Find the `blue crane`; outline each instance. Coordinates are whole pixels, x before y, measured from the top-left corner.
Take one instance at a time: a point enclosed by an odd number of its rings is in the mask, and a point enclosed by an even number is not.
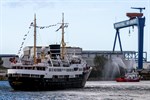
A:
[[[122,21],[120,22],[114,23],[114,28],[116,29],[116,33],[113,47],[113,51],[115,51],[115,48],[117,37],[118,36],[120,48],[120,49],[122,53],[122,48],[120,36],[119,29],[120,29],[132,26],[137,26],[138,30],[138,67],[139,71],[141,69],[143,69],[143,48],[144,34],[145,18],[146,17],[143,17],[142,9],[143,10],[145,10],[145,6],[144,8],[136,7],[131,7],[132,9],[136,9],[140,10],[140,13],[129,13],[125,14],[129,17],[129,20]]]

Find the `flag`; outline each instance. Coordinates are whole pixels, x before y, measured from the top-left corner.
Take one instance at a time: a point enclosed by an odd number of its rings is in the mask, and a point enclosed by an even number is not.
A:
[[[33,26],[33,22],[31,22],[30,26]]]
[[[64,27],[66,27],[67,29],[68,25],[66,23]]]
[[[25,42],[22,42],[22,46],[24,43]]]

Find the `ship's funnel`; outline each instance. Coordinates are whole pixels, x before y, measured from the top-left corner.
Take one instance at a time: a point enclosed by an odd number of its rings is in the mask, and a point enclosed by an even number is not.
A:
[[[59,57],[60,55],[60,45],[56,44],[51,44],[53,45],[49,45],[50,49],[50,53],[52,58],[56,59],[58,55]]]

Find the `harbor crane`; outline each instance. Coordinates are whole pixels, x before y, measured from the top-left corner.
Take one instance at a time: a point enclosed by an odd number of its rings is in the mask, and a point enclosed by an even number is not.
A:
[[[144,34],[145,18],[146,17],[143,17],[142,9],[143,10],[145,10],[145,7],[142,8],[138,7],[132,7],[130,8],[140,10],[140,13],[126,13],[127,17],[129,17],[129,20],[122,21],[120,22],[114,23],[114,28],[116,29],[116,33],[113,47],[113,51],[115,51],[115,48],[117,37],[118,36],[120,48],[120,49],[122,53],[122,48],[120,36],[119,30],[123,28],[124,28],[132,26],[137,26],[138,30],[138,70],[144,69],[143,68],[143,48]]]

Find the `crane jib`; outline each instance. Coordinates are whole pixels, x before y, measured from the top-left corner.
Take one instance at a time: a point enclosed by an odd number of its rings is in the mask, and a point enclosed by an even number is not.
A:
[[[127,20],[120,22],[114,23],[114,28],[116,29],[123,28],[135,25],[138,25],[138,19],[137,18],[135,19]]]

